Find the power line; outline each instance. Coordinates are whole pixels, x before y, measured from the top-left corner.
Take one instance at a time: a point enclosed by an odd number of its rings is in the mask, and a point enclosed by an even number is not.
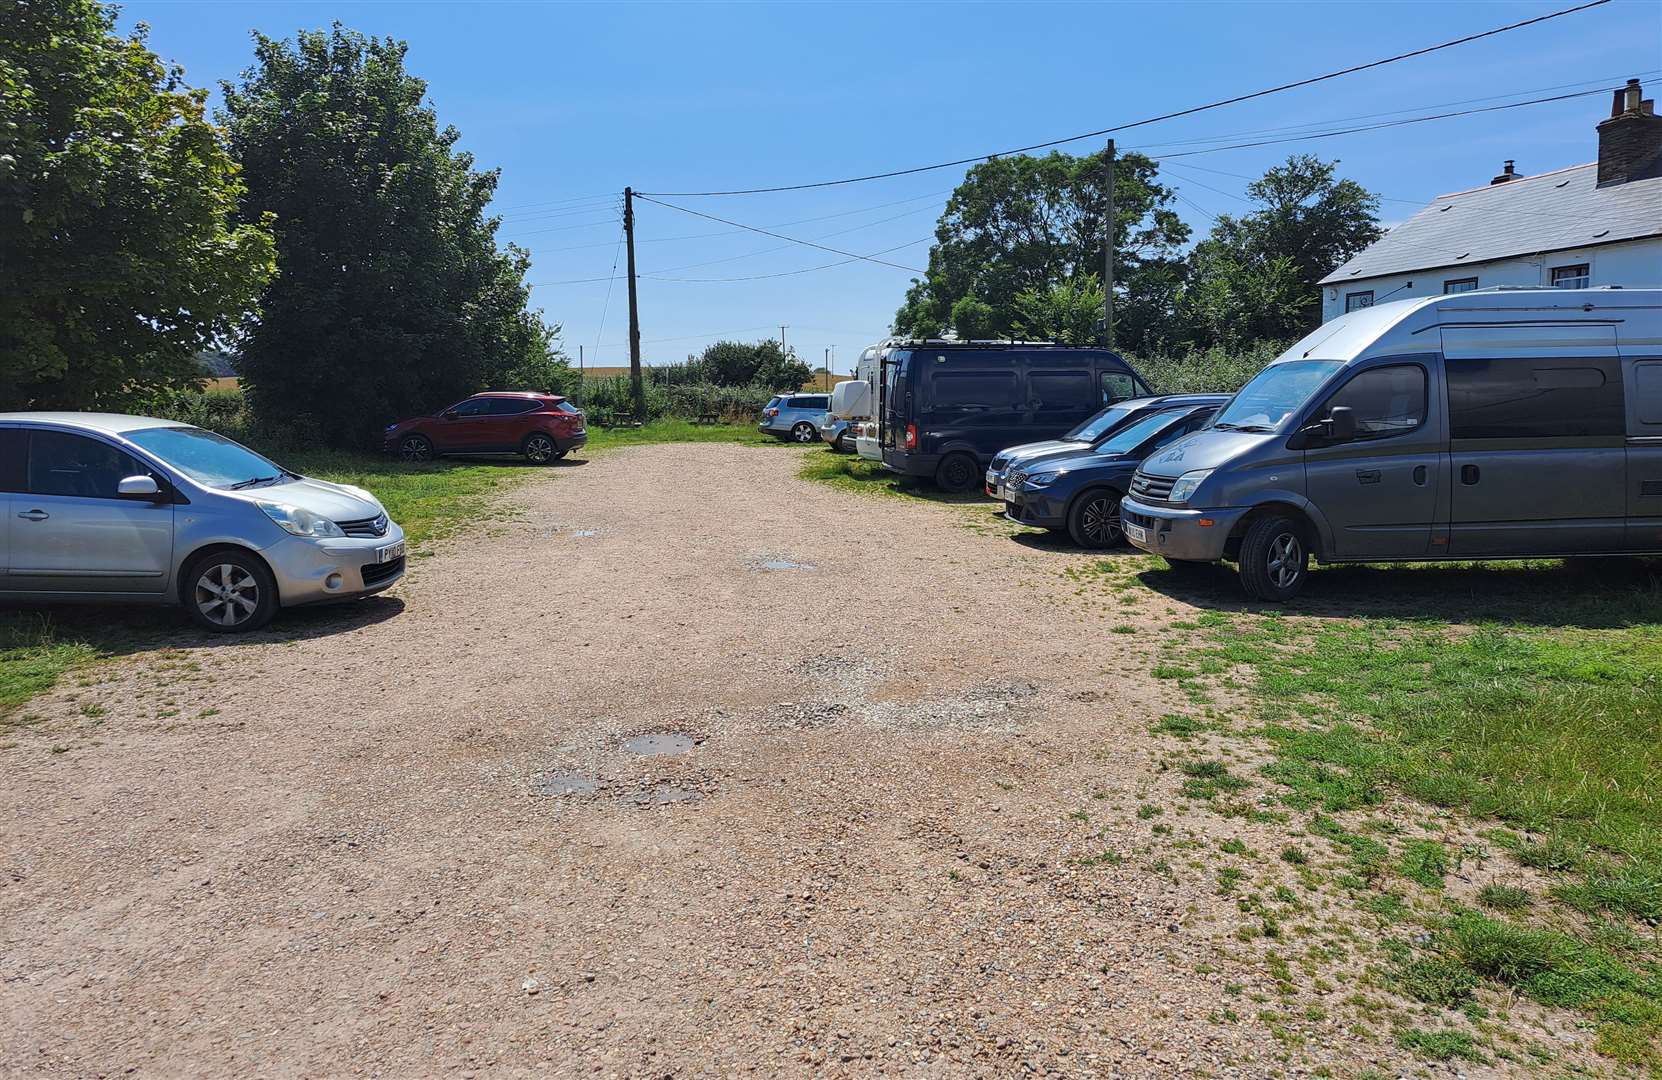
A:
[[[705,261],[657,270],[653,276],[671,274],[704,266],[713,265],[755,257],[789,249],[792,245],[786,244],[750,252]],[[935,206],[926,206],[912,209],[899,214],[820,235],[814,239],[824,239],[846,234],[888,223],[923,212],[936,210]]]
[[[744,282],[794,276],[850,264],[859,261],[876,261],[873,256],[886,254],[933,240],[933,235],[908,242],[864,256],[855,256],[837,261],[791,271],[737,277],[719,278],[679,278],[654,275],[642,275],[650,280],[680,283],[725,283]],[[892,266],[897,264],[885,263]]]
[[[748,189],[652,193],[666,197],[693,197],[759,194],[836,186],[890,178],[965,165],[997,157],[1012,155],[1102,136],[1260,98],[1440,51],[1608,4],[1611,0],[1590,0],[1579,5],[1396,55],[1233,97],[1093,131],[1007,150],[981,154],[941,163],[835,180]]]
[[[598,326],[595,345],[597,356],[600,346],[600,338],[603,333],[606,316],[609,309],[609,302],[612,291],[612,284],[615,284],[616,270],[624,240],[624,236],[620,233],[612,267],[611,277],[606,294]]]
[[[914,273],[926,273],[923,270],[795,238],[668,203],[636,192],[634,197],[688,214],[738,228],[854,259],[867,261]]]

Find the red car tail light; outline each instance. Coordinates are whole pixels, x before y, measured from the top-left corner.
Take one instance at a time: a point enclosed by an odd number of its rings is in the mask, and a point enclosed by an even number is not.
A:
[[[904,433],[903,448],[909,450],[913,450],[917,449],[918,442],[917,437],[917,430],[915,424],[908,424],[905,429]]]
[[[776,408],[770,408],[766,410],[765,415],[770,418],[777,417],[780,411]]]

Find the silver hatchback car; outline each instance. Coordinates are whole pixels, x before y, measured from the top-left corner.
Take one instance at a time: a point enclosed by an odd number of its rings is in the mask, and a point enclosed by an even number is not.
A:
[[[372,494],[360,488],[301,477],[217,433],[167,420],[113,414],[0,412],[0,601],[132,601],[181,605],[202,627],[219,632],[249,631],[268,623],[279,607],[359,597],[385,590],[401,579],[405,570],[405,537]]]

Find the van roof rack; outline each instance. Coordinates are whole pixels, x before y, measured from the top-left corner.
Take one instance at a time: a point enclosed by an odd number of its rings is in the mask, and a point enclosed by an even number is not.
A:
[[[953,338],[922,338],[918,339],[898,339],[892,343],[898,347],[915,347],[919,346],[969,348],[984,348],[1013,346],[1047,348],[1101,348],[1096,345],[1074,345],[1053,341],[1010,339],[985,339],[965,340]]]

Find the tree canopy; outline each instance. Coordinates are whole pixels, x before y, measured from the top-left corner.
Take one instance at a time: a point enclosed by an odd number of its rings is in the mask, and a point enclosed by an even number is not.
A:
[[[196,358],[233,331],[272,272],[272,240],[263,214],[234,217],[244,178],[204,112],[205,92],[185,86],[182,69],[165,65],[148,47],[142,25],[130,38],[116,35],[114,11],[93,0],[0,0],[0,216],[0,407],[138,408],[165,391],[191,388],[203,377]]]
[[[496,220],[484,214],[497,186],[498,172],[475,170],[472,155],[454,149],[460,133],[440,124],[425,99],[426,84],[405,71],[405,44],[391,39],[371,39],[336,24],[329,32],[303,32],[292,42],[255,35],[255,61],[237,84],[226,84],[224,118],[248,179],[244,216],[275,215],[278,275],[264,292],[259,316],[251,321],[242,348],[242,373],[254,409],[265,421],[289,421],[337,443],[370,443],[388,420],[432,409],[489,386],[511,388],[514,378],[551,382],[566,370],[549,329],[529,306],[527,252],[495,246]]]
[[[1101,153],[1080,157],[1056,152],[1040,157],[1018,155],[976,164],[952,195],[938,223],[926,278],[914,281],[893,324],[897,333],[931,335],[950,327],[963,338],[1012,333],[1017,321],[1016,296],[1030,290],[1042,291],[1102,271],[1106,208],[1105,156]],[[1189,228],[1169,207],[1173,192],[1156,182],[1157,164],[1141,154],[1126,154],[1115,162],[1116,329],[1123,338],[1140,339],[1166,306]]]
[[[754,343],[721,341],[708,346],[697,357],[688,357],[688,378],[725,386],[741,386],[764,385],[774,389],[795,389],[807,383],[813,376],[813,370],[792,352],[783,350],[777,340],[766,340]]]

